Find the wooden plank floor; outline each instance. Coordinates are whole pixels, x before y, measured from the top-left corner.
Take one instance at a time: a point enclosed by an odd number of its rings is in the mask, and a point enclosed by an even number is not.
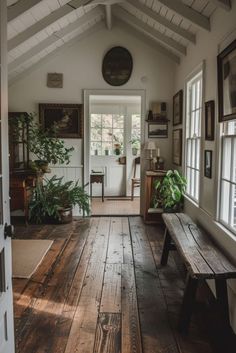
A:
[[[16,345],[16,353],[178,353],[194,353],[235,352],[235,337],[232,335],[225,337],[218,331],[216,311],[214,305],[205,304],[204,286],[198,295],[201,301],[193,318],[188,336],[179,335],[177,328],[178,318],[184,287],[184,272],[183,267],[176,253],[170,256],[169,265],[164,268],[159,266],[163,235],[163,228],[144,225],[140,217],[98,217],[74,222],[68,225],[20,226],[16,228],[16,238],[53,239],[53,245],[35,274],[30,280],[14,279],[14,298]]]

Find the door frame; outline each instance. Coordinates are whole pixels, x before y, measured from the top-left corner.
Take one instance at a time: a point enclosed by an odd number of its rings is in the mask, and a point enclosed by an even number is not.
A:
[[[144,172],[145,174],[143,159],[143,153],[145,141],[145,126],[146,104],[146,91],[141,89],[108,89],[110,90],[102,89],[85,89],[84,92],[84,143],[83,164],[84,166],[83,171],[84,185],[88,184],[89,182],[91,166],[90,149],[90,96],[94,95],[115,96],[137,96],[141,97],[141,148],[140,155],[141,159],[140,172],[141,176],[140,199],[140,212],[143,216],[144,208],[144,202],[142,202],[144,198]],[[87,192],[90,193],[90,189],[91,188],[87,187]]]

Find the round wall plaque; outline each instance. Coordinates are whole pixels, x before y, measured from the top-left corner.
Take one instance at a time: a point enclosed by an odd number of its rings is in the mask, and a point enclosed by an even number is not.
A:
[[[123,85],[128,82],[131,76],[133,67],[133,61],[132,57],[130,53],[126,48],[120,47],[114,47],[108,51],[105,56],[103,60],[102,68],[102,72],[104,80],[109,84],[113,86],[119,86]]]

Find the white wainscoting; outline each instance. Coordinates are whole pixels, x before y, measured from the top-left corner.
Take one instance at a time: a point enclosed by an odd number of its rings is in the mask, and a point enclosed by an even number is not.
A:
[[[83,166],[81,165],[77,165],[79,166],[50,166],[51,171],[52,172],[46,176],[49,178],[50,178],[55,175],[58,177],[64,177],[64,181],[75,181],[79,180],[79,184],[82,185],[83,183]],[[75,207],[73,210],[73,214],[74,216],[78,216],[82,215],[79,209],[79,207]]]

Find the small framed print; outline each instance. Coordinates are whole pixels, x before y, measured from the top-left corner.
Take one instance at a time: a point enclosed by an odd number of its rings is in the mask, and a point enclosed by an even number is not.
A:
[[[175,94],[173,98],[173,124],[174,126],[182,124],[183,108],[183,90],[181,90]]]
[[[154,122],[152,123],[148,123],[148,138],[168,138],[168,124],[166,123],[160,123]]]
[[[173,138],[172,153],[173,163],[176,165],[181,166],[182,164],[182,129],[175,129],[177,130],[173,130]]]
[[[47,87],[52,88],[63,88],[63,74],[61,73],[48,73],[47,78]]]
[[[215,128],[215,102],[212,100],[205,103],[205,140],[213,141],[214,140]]]
[[[205,150],[204,161],[204,176],[208,178],[212,178],[212,151],[210,150]]]

